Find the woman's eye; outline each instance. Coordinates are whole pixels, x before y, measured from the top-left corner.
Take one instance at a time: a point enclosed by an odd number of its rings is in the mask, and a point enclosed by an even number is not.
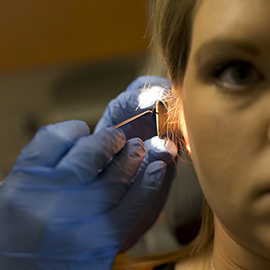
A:
[[[252,65],[248,63],[244,62],[233,62],[235,63],[230,63],[225,65],[225,66],[218,67],[213,73],[212,77],[215,83],[220,86],[220,87],[225,88],[232,90],[243,90],[251,87],[262,79],[262,76],[260,72]]]

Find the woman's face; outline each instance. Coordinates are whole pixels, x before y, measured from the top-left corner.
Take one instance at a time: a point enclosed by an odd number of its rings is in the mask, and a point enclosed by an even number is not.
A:
[[[242,245],[262,254],[270,260],[270,112],[270,0],[202,0],[194,16],[191,50],[183,86],[183,98],[186,121],[194,165],[207,200],[223,228],[228,235]]]

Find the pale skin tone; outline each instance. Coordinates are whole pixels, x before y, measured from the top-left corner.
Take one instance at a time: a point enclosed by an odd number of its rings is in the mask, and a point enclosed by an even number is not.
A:
[[[213,249],[213,257],[216,270],[270,270],[270,264],[270,30],[270,0],[202,0],[194,17],[191,50],[186,72],[182,87],[184,108],[192,156],[195,168],[206,198],[214,213],[215,221],[215,235]],[[195,270],[211,269],[210,260],[210,249],[199,258],[191,259],[177,264],[176,270],[189,269]]]

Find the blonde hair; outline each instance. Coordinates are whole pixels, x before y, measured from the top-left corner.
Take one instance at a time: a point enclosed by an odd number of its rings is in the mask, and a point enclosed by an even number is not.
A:
[[[158,63],[164,67],[167,74],[173,85],[171,95],[167,97],[167,102],[169,107],[168,114],[168,122],[169,130],[172,130],[174,135],[173,139],[178,145],[182,143],[184,138],[185,143],[188,143],[185,122],[183,112],[181,86],[184,78],[190,50],[192,31],[192,23],[194,14],[199,0],[152,0],[152,13],[154,26],[153,31],[153,41],[152,45],[156,56],[160,56]],[[145,270],[165,263],[174,262],[189,256],[194,256],[207,250],[213,239],[214,232],[213,217],[213,213],[205,200],[202,215],[202,223],[199,233],[193,241],[185,247],[179,250],[138,258],[133,260],[117,259],[114,266],[113,270]]]

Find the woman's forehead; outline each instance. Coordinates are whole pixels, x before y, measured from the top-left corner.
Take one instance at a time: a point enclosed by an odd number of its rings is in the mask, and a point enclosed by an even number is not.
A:
[[[270,0],[202,0],[197,3],[197,7],[194,14],[192,43],[195,47],[201,45],[201,43],[208,43],[215,40],[221,41],[224,40],[234,40],[240,42],[247,42],[256,43],[257,41],[259,47],[269,46],[270,42],[270,34],[269,30],[270,20]]]

